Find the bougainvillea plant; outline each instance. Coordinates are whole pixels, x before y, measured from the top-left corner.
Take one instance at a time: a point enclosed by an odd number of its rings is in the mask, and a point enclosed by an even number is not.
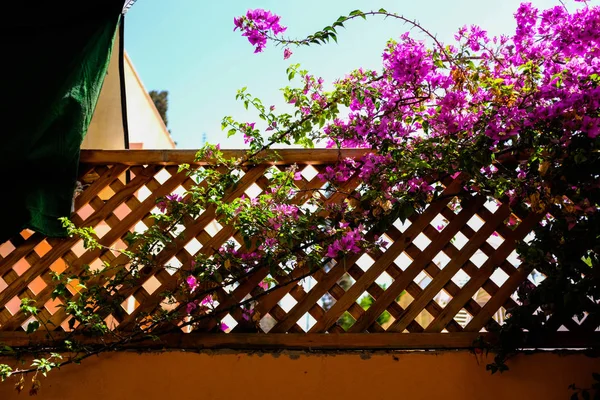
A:
[[[510,205],[541,215],[531,240],[518,246],[521,268],[535,269],[546,277],[540,285],[524,284],[519,290],[520,306],[512,310],[498,333],[499,341],[494,362],[487,367],[493,372],[506,370],[505,360],[530,337],[551,332],[566,318],[584,318],[592,330],[599,326],[600,273],[600,138],[600,7],[583,6],[571,12],[563,5],[541,11],[524,2],[515,13],[517,28],[513,35],[491,37],[479,26],[460,27],[452,44],[444,44],[418,23],[383,9],[369,12],[355,11],[302,40],[286,39],[278,16],[264,10],[253,10],[234,20],[235,28],[261,53],[269,42],[284,46],[284,59],[292,56],[291,48],[337,41],[339,28],[358,18],[385,17],[405,23],[425,41],[406,32],[385,45],[381,70],[358,69],[334,82],[332,91],[324,91],[324,81],[293,64],[286,72],[294,85],[283,89],[285,101],[292,106],[294,113],[278,113],[242,88],[236,96],[246,107],[255,109],[258,121],[238,121],[225,117],[222,125],[229,135],[242,134],[249,149],[243,158],[227,159],[217,146],[207,145],[196,157],[211,160],[211,166],[190,172],[199,183],[182,198],[174,195],[160,200],[155,224],[144,233],[131,234],[128,267],[109,265],[105,269],[75,277],[56,275],[55,296],[62,296],[73,279],[86,288],[64,307],[77,331],[108,337],[112,334],[104,319],[121,305],[120,288],[136,281],[140,270],[166,268],[159,254],[178,234],[182,223],[210,207],[216,207],[221,222],[235,226],[246,245],[240,249],[230,242],[211,255],[198,255],[184,268],[180,287],[163,296],[177,306],[139,314],[132,332],[115,338],[106,346],[87,347],[70,339],[49,348],[28,349],[39,357],[26,369],[0,364],[0,377],[17,377],[17,390],[23,390],[25,374],[33,373],[33,393],[39,388],[38,375],[64,364],[77,362],[99,352],[119,349],[132,342],[188,326],[204,325],[217,331],[226,329],[215,310],[219,303],[219,290],[247,278],[258,268],[270,266],[272,274],[287,273],[299,267],[323,268],[329,261],[385,244],[377,236],[391,220],[406,219],[441,195],[442,186],[435,183],[447,176],[463,178],[465,192],[509,201]],[[372,150],[358,159],[342,159],[320,175],[328,184],[316,190],[343,193],[346,182],[356,178],[361,187],[343,205],[327,206],[315,201],[301,206],[294,200],[299,194],[295,181],[301,178],[295,166],[285,171],[270,170],[270,187],[257,197],[226,201],[227,190],[238,181],[248,165],[263,162],[266,150],[275,144],[325,145],[332,148],[360,148]],[[262,292],[241,302],[249,326],[261,319],[252,309],[255,298],[274,289],[271,281],[260,282]],[[71,233],[82,236],[87,247],[99,246],[92,229],[76,227],[64,220]],[[23,301],[22,309],[36,317],[38,305]],[[44,320],[29,325],[28,331],[44,330]]]

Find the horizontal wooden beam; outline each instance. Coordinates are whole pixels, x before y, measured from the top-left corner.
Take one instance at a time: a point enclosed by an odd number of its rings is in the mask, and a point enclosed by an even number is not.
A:
[[[266,349],[341,350],[409,350],[446,349],[466,349],[474,347],[474,341],[480,338],[493,343],[495,337],[488,333],[459,332],[461,333],[374,333],[320,334],[236,334],[172,333],[161,336],[159,340],[143,339],[128,344],[123,348],[130,349]],[[67,333],[54,332],[52,339],[41,333],[29,334],[23,332],[0,332],[0,345],[6,345],[17,348],[33,346],[48,347],[60,345],[62,340],[68,338],[90,346],[112,343],[117,339],[110,337],[95,338],[78,335],[69,337]],[[560,349],[565,348],[587,348],[600,346],[600,332],[583,333],[575,332],[556,332],[540,341],[527,343],[526,348]]]
[[[80,163],[96,165],[101,164],[147,165],[152,164],[166,165],[193,164],[204,164],[204,162],[195,162],[196,150],[81,150]],[[355,158],[366,154],[370,150],[362,149],[282,149],[278,150],[268,150],[264,151],[265,156],[277,155],[277,161],[271,162],[275,164],[309,164],[316,165],[333,163],[346,157]],[[235,157],[242,157],[246,154],[247,150],[223,150],[224,156],[228,158]]]

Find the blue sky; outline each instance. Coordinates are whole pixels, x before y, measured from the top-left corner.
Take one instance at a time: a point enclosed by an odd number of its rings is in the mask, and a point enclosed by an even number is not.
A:
[[[512,16],[521,1],[513,0],[432,0],[427,1],[377,0],[307,0],[298,1],[270,0],[231,0],[221,1],[181,0],[138,0],[125,17],[125,47],[147,90],[169,90],[169,127],[179,148],[196,148],[201,147],[203,132],[210,143],[221,143],[223,147],[234,148],[244,147],[240,137],[228,139],[220,127],[221,119],[228,114],[240,121],[252,122],[256,119],[235,100],[236,91],[244,86],[267,105],[273,104],[282,109],[282,99],[279,89],[288,85],[285,69],[292,63],[300,63],[313,74],[331,81],[359,67],[380,68],[382,51],[388,38],[397,38],[409,28],[397,21],[374,18],[367,21],[357,20],[349,24],[338,36],[339,44],[291,49],[295,54],[288,60],[283,60],[282,49],[270,46],[262,54],[253,54],[253,47],[237,32],[233,32],[233,18],[242,14],[249,8],[269,9],[282,17],[281,24],[288,27],[286,34],[292,37],[303,37],[330,24],[340,16],[355,9],[368,10],[383,8],[416,20],[446,43],[450,43],[457,28],[466,24],[478,24],[492,34],[509,33],[514,32],[515,24]],[[558,4],[558,0],[533,0],[533,4],[539,8],[547,8]],[[415,31],[416,37],[425,37]]]

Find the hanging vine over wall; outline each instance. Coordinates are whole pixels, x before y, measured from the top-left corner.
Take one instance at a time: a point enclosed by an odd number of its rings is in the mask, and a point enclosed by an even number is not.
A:
[[[262,316],[254,308],[255,301],[278,288],[272,278],[259,278],[259,289],[232,306],[222,303],[224,293],[265,269],[272,276],[288,273],[297,281],[337,261],[386,245],[380,236],[395,219],[406,220],[445,194],[442,180],[461,179],[463,198],[480,195],[507,201],[515,210],[537,214],[540,221],[529,240],[518,246],[523,271],[543,273],[545,280],[537,286],[527,282],[519,290],[519,304],[500,328],[487,327],[498,332],[497,359],[487,367],[493,372],[507,370],[505,361],[529,339],[543,336],[577,317],[582,331],[594,331],[599,325],[600,177],[600,8],[586,6],[569,13],[563,5],[541,11],[523,3],[515,14],[518,30],[511,36],[490,37],[478,26],[460,28],[453,44],[445,45],[418,23],[384,10],[368,12],[355,11],[302,40],[285,39],[279,17],[265,10],[251,10],[233,23],[260,53],[269,41],[284,46],[284,59],[292,57],[291,47],[338,41],[338,30],[357,18],[386,17],[404,22],[425,41],[406,33],[386,44],[381,71],[356,70],[335,82],[331,91],[324,91],[324,81],[293,64],[286,72],[294,85],[283,89],[285,101],[294,107],[294,113],[279,113],[243,89],[236,95],[245,107],[254,109],[260,121],[237,121],[227,116],[222,122],[229,135],[242,134],[250,150],[243,157],[226,158],[218,146],[210,145],[198,152],[197,160],[212,160],[199,170],[183,164],[197,183],[182,196],[174,194],[159,199],[153,223],[144,233],[131,233],[127,250],[114,249],[122,261],[98,270],[87,269],[80,275],[57,274],[53,298],[68,296],[69,286],[77,285],[79,293],[63,306],[74,331],[107,339],[104,345],[87,345],[72,338],[26,350],[37,358],[28,368],[0,364],[0,378],[15,377],[19,392],[26,387],[25,375],[33,376],[30,393],[34,394],[40,387],[39,375],[65,364],[81,362],[89,356],[182,329],[227,330],[221,320],[226,313],[242,305],[246,332],[254,331]],[[160,254],[182,236],[182,227],[210,208],[222,224],[234,226],[241,249],[233,241],[207,254],[198,254],[179,270],[183,278],[157,301],[135,313],[126,330],[110,331],[106,318],[121,311],[125,289],[135,286],[148,271],[163,269],[168,262]],[[268,173],[268,188],[255,198],[230,195],[253,166],[260,165],[272,145],[292,143],[310,147],[323,142],[334,148],[363,148],[373,150],[358,159],[344,159],[320,172],[327,185],[300,190],[294,183],[303,178],[295,166],[282,170],[273,167]],[[82,236],[87,248],[104,248],[91,228],[79,228],[66,219],[62,220],[72,235]],[[39,317],[40,305],[24,299],[21,309],[30,316]],[[54,330],[39,318],[27,326],[27,332]],[[316,201],[318,193],[347,199],[342,203]],[[18,350],[6,346],[1,354],[18,356]],[[346,192],[350,181],[360,184],[356,191]],[[473,346],[491,347],[481,341]]]

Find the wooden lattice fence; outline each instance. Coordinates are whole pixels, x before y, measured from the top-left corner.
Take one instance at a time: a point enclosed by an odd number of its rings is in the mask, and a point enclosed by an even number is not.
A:
[[[170,342],[160,344],[175,347],[202,346],[242,347],[247,346],[275,347],[418,348],[469,347],[475,338],[503,321],[506,311],[517,305],[516,290],[525,280],[531,279],[535,285],[542,277],[534,271],[519,265],[515,252],[516,242],[525,238],[543,216],[532,213],[515,215],[508,205],[482,197],[462,198],[458,208],[452,206],[461,187],[459,180],[445,182],[447,196],[429,205],[423,213],[412,216],[407,223],[396,222],[384,235],[390,245],[330,263],[329,268],[313,272],[310,278],[297,281],[293,279],[307,272],[301,268],[291,273],[271,276],[278,282],[277,289],[257,299],[254,309],[261,317],[259,333],[243,333],[243,309],[235,306],[249,296],[260,293],[259,284],[271,271],[261,268],[230,291],[219,289],[220,309],[227,310],[222,319],[230,328],[226,334],[208,334],[218,322],[209,320],[191,333],[170,336]],[[75,199],[72,220],[77,226],[94,226],[103,245],[125,249],[125,235],[134,230],[141,231],[155,222],[151,215],[159,198],[174,193],[182,193],[195,183],[185,172],[178,172],[178,164],[188,163],[197,168],[192,151],[83,151],[80,180],[84,188]],[[21,343],[31,340],[22,334],[30,320],[19,308],[22,298],[33,299],[42,309],[40,319],[50,320],[57,336],[69,331],[68,317],[60,306],[67,298],[50,299],[55,284],[50,271],[77,274],[87,265],[96,270],[106,263],[117,265],[127,263],[122,254],[108,250],[85,250],[79,238],[50,239],[38,233],[24,231],[0,246],[0,342]],[[184,235],[159,253],[159,264],[185,268],[197,252],[212,253],[236,234],[232,227],[218,225],[214,208],[208,208],[196,219],[185,224]],[[123,312],[106,316],[110,326],[121,331],[130,330],[138,316],[162,303],[164,292],[175,288],[181,281],[180,273],[162,269],[144,278],[137,287],[123,289]],[[358,157],[363,151],[303,150],[283,150],[277,167],[298,164],[304,178],[297,184],[301,189],[322,187],[318,173],[342,157]],[[585,346],[596,343],[594,334],[571,318],[551,321],[559,333],[544,344],[552,347]],[[255,196],[269,184],[265,173],[269,164],[252,166],[229,195],[230,200],[243,195]],[[321,196],[321,202],[333,203],[343,201],[343,195]],[[349,192],[356,189],[357,181],[350,179],[344,189]],[[361,298],[371,297],[368,308],[361,306]],[[297,203],[301,204],[308,199],[298,194]],[[379,323],[381,314],[388,315],[384,323]],[[36,340],[46,340],[39,334]]]

